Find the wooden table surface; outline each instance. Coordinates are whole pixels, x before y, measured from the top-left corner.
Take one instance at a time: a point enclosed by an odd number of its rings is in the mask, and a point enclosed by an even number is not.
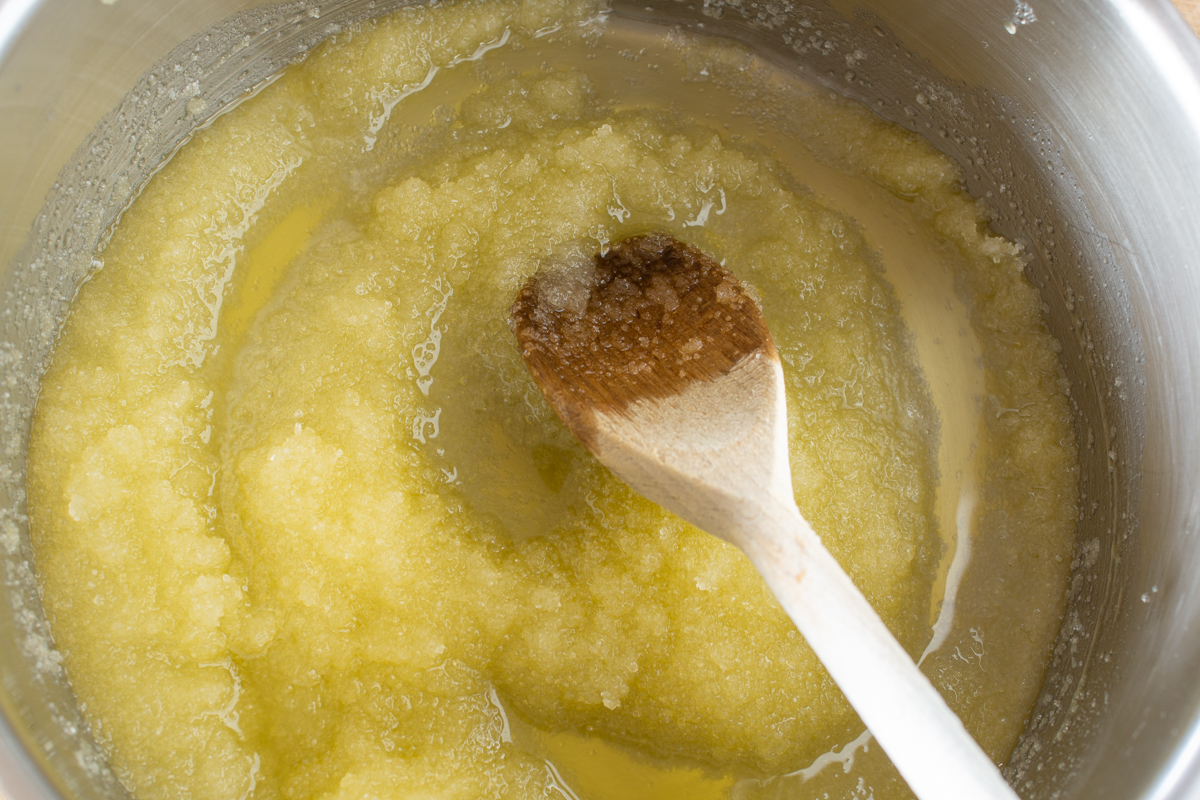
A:
[[[1176,6],[1195,32],[1200,36],[1200,0],[1173,0]]]

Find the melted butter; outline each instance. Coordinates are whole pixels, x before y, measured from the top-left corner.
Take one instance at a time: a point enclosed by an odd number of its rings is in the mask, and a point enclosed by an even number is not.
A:
[[[289,211],[283,219],[268,229],[259,242],[249,249],[239,266],[240,281],[223,308],[219,322],[220,334],[226,341],[238,341],[244,336],[251,323],[269,301],[274,298],[288,268],[307,246],[317,226],[326,216],[333,202],[318,200],[310,204],[299,205]]]
[[[554,766],[561,786],[568,792],[594,800],[725,800],[736,782],[732,776],[716,774],[688,763],[673,763],[653,758],[593,736],[587,736],[569,731],[551,732],[518,723],[514,728],[514,739],[533,752],[541,754]]]

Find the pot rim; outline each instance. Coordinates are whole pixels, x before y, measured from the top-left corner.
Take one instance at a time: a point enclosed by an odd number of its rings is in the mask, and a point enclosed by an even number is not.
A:
[[[1147,54],[1195,135],[1200,142],[1200,42],[1171,0],[1110,0],[1109,6],[1124,23],[1129,43]],[[40,800],[44,798],[63,798],[64,794],[48,772],[42,759],[35,755],[28,738],[14,721],[21,718],[4,693],[0,693],[0,800]],[[1161,773],[1144,795],[1144,800],[1181,800],[1200,797],[1200,712],[1196,712],[1187,730],[1181,734]],[[24,32],[36,15],[51,0],[0,0],[0,70],[5,65]]]

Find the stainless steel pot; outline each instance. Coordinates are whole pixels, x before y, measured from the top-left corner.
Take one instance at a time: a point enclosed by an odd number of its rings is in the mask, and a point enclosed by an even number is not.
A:
[[[1166,0],[1113,0],[1087,4],[1053,0],[876,0],[804,4],[771,0],[654,1],[617,5],[616,12],[737,37],[925,136],[963,165],[970,190],[991,203],[998,231],[1025,244],[1033,259],[1028,273],[1042,292],[1047,320],[1062,343],[1084,449],[1079,545],[1065,619],[1042,693],[1006,772],[1027,798],[1200,798],[1200,241],[1200,45]],[[90,265],[92,249],[134,192],[195,126],[348,21],[398,5],[384,0],[268,5],[252,0],[1,0],[0,5],[0,462],[0,795],[19,800],[123,796],[81,721],[40,611],[23,517],[24,452],[37,380],[68,302]]]

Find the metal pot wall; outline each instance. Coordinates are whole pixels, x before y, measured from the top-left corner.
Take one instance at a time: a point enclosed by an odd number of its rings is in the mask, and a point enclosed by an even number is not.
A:
[[[925,136],[963,165],[969,189],[993,206],[996,230],[1024,244],[1070,379],[1083,449],[1083,511],[1067,612],[1042,693],[1006,773],[1027,798],[1200,798],[1200,395],[1200,44],[1165,0],[1114,0],[1093,4],[999,0],[870,0],[805,6],[768,0],[706,0],[702,3],[617,4],[616,12],[741,38],[770,58],[789,64]],[[19,800],[124,796],[82,724],[40,611],[23,516],[24,451],[40,372],[68,303],[90,266],[93,247],[135,191],[195,126],[345,23],[399,4],[368,1],[266,5],[254,0],[8,0],[0,4],[0,410],[0,713],[0,795]],[[848,70],[845,55],[858,49],[870,55]],[[955,102],[923,103],[934,92]]]

